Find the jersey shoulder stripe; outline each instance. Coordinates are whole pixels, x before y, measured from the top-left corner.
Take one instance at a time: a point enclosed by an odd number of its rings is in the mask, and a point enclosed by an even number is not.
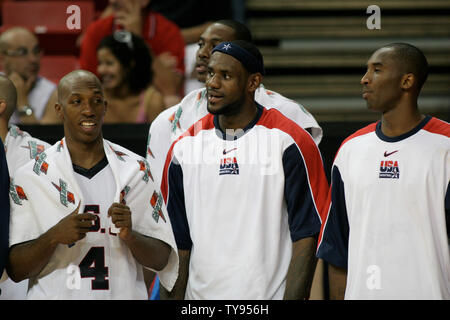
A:
[[[445,137],[450,137],[450,125],[449,123],[434,117],[433,116],[423,128],[425,130],[432,133],[447,136]]]
[[[274,108],[268,109],[264,108],[263,113],[256,125],[260,125],[265,127],[269,129],[278,129],[284,132],[293,138],[296,143],[299,147],[303,144],[311,142],[314,143],[310,134],[295,122],[285,116],[278,110]]]
[[[345,144],[353,139],[376,131],[376,127],[378,123],[379,122],[374,122],[376,123],[372,123],[358,130],[346,138],[341,144],[335,155],[334,161],[335,159],[336,161],[336,157],[341,149]]]
[[[175,140],[172,144],[168,151],[163,170],[163,175],[161,183],[161,190],[165,203],[167,203],[168,189],[168,179],[167,175],[169,166],[172,160],[173,154],[173,150],[176,143],[186,137],[191,136],[195,136],[201,132],[205,130],[209,130],[214,128],[214,117],[212,114],[208,114],[196,122],[186,131]]]
[[[375,132],[378,122],[374,122],[376,123],[372,123],[358,130],[349,136],[342,142],[341,147],[346,143],[351,140],[360,136],[362,136],[372,132]]]
[[[328,189],[328,184],[323,167],[320,151],[309,133],[299,126],[298,124],[286,117],[279,111],[274,108],[270,109],[266,109],[264,108],[262,116],[256,125],[260,125],[270,129],[277,129],[287,134],[293,139],[299,150],[304,162],[307,172],[307,177],[311,190],[311,194],[320,220],[321,218],[321,212],[325,203]]]

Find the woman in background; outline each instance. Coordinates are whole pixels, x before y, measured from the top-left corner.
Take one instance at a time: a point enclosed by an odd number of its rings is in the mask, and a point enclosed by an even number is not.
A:
[[[161,112],[165,109],[163,97],[159,91],[152,84],[152,59],[149,48],[142,38],[124,30],[120,30],[102,39],[97,49],[97,57],[98,61],[97,72],[102,83],[104,91],[105,97],[108,103],[106,115],[104,119],[105,123],[146,123],[150,122]]]

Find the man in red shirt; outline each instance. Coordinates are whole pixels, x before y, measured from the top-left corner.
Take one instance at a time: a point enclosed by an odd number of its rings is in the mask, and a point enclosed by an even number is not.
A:
[[[181,86],[183,81],[185,44],[180,29],[172,22],[160,14],[149,9],[149,4],[150,0],[109,0],[110,8],[113,14],[93,22],[87,29],[82,41],[79,63],[81,68],[96,73],[97,67],[97,57],[96,55],[97,47],[103,37],[110,35],[114,30],[121,29],[125,29],[133,33],[142,37],[148,44],[154,59],[153,65],[154,73],[154,84],[163,94],[166,100],[173,100],[177,102],[175,97],[180,95]]]

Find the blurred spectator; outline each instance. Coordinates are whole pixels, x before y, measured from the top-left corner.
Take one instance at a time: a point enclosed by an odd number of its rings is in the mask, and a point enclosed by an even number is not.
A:
[[[183,78],[184,72],[184,51],[185,45],[180,30],[175,23],[171,22],[162,15],[150,9],[149,4],[150,0],[109,0],[110,5],[100,19],[94,22],[88,27],[81,43],[80,62],[81,68],[97,73],[97,60],[96,51],[101,39],[119,29],[124,29],[142,37],[148,44],[151,52],[154,56],[153,63],[154,77],[153,82],[163,95],[167,105],[172,105],[178,102],[182,93]],[[107,14],[112,11],[112,15]]]
[[[49,80],[39,75],[40,65],[40,61],[42,53],[37,37],[27,29],[22,27],[13,27],[3,32],[0,36],[0,60],[3,71],[15,85],[18,94],[17,103],[17,108],[10,120],[10,124],[29,124],[38,123],[45,118],[47,113],[54,113],[53,107],[57,99],[56,85]]]
[[[232,19],[234,12],[232,1],[189,0],[182,1],[174,0],[152,0],[150,6],[154,10],[162,14],[167,18],[177,24],[180,28],[186,45],[185,54],[185,72],[184,93],[187,94],[196,89],[202,88],[204,84],[198,81],[195,68],[195,58],[198,47],[198,43],[200,36],[213,21],[224,19]]]
[[[232,9],[230,1],[191,0],[177,1],[179,0],[152,0],[150,6],[154,10],[160,13],[170,20],[177,24],[181,31],[186,44],[196,43],[203,32],[213,21],[232,17]]]
[[[107,102],[107,110],[104,119],[104,123],[149,123],[161,112],[165,110],[165,106],[163,96],[152,84],[152,58],[148,46],[142,38],[131,33],[125,30],[118,30],[102,39],[97,49],[97,57],[98,65],[96,70],[102,83],[105,99]],[[53,123],[61,123],[55,112]]]
[[[137,123],[142,123],[151,122],[161,111],[165,110],[164,100],[160,92],[151,84],[152,78],[151,64],[152,60],[149,50],[143,39],[127,31],[124,30],[120,31],[116,31],[113,35],[105,37],[100,43],[97,52],[98,65],[97,70],[104,89],[105,98],[108,103],[108,107],[105,118],[105,123],[116,123],[120,122]]]

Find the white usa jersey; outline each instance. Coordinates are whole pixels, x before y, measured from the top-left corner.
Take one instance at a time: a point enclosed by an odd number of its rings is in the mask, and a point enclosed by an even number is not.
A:
[[[51,145],[39,139],[33,137],[29,134],[21,130],[15,125],[11,125],[5,140],[5,148],[7,160],[10,176],[13,176],[17,169],[36,157],[39,154],[49,147]]]
[[[320,229],[320,211],[325,202],[328,187],[319,150],[308,133],[275,109],[268,110],[258,105],[258,114],[234,141],[219,135],[218,118],[209,114],[195,124],[172,145],[165,164],[161,190],[166,201],[178,248],[184,250],[191,250],[188,280],[185,299],[282,299],[286,283],[286,277],[292,255],[292,242],[316,235]]]
[[[107,211],[113,202],[120,202],[125,204],[131,209],[132,229],[142,235],[158,239],[170,245],[171,251],[168,263],[164,269],[158,272],[162,284],[170,290],[175,282],[178,270],[178,257],[172,230],[161,195],[154,186],[145,159],[124,148],[105,140],[103,146],[106,158],[88,171],[72,165],[69,151],[63,139],[30,162],[21,167],[11,181],[10,194],[11,211],[10,228],[10,246],[36,239],[76,209],[79,203],[81,212],[87,212],[97,215],[97,219],[85,237],[72,245],[59,244],[47,264],[37,276],[30,279],[30,286],[27,299],[148,299],[143,276],[143,266],[138,263],[129,249],[117,234],[111,220],[107,215]]]
[[[9,173],[11,178],[13,177],[18,168],[22,166],[50,147],[48,143],[33,137],[28,133],[21,130],[16,125],[11,125],[4,142]],[[0,300],[25,300],[28,287],[28,280],[24,280],[18,283],[14,282],[8,278],[0,284]],[[7,278],[6,271],[4,272],[4,277]]]
[[[208,114],[207,108],[206,89],[201,89],[195,90],[186,95],[180,103],[162,112],[152,123],[149,132],[147,147],[147,154],[146,158],[155,176],[155,181],[160,182],[165,159],[168,151],[172,143],[193,124]],[[317,145],[320,143],[323,133],[321,128],[311,114],[301,105],[275,92],[265,89],[262,84],[255,92],[255,101],[267,109],[274,108],[303,128],[311,130],[312,137]]]
[[[450,299],[450,263],[448,237],[448,228],[450,204],[450,125],[443,121],[427,116],[416,128],[398,137],[392,138],[385,136],[381,130],[381,121],[363,128],[345,140],[338,151],[332,169],[332,179],[329,210],[323,220],[317,255],[332,264],[347,269],[346,299]]]

